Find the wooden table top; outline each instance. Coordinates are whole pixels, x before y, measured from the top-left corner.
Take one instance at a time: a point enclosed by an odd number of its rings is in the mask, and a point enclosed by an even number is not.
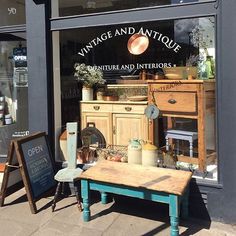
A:
[[[183,195],[184,191],[192,177],[192,173],[185,171],[161,168],[155,167],[147,167],[140,165],[109,161],[103,160],[105,161],[100,161],[94,166],[90,168],[81,174],[80,178],[83,179],[93,180],[108,183],[121,185],[138,188],[144,188],[150,190],[159,191],[179,195]]]

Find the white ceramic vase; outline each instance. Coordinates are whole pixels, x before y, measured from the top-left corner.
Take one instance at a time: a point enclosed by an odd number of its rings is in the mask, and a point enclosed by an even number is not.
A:
[[[142,146],[139,140],[134,138],[135,139],[131,139],[128,146],[128,163],[133,164],[142,164]]]
[[[89,87],[83,87],[82,90],[82,100],[84,101],[88,101],[93,100],[93,88]]]

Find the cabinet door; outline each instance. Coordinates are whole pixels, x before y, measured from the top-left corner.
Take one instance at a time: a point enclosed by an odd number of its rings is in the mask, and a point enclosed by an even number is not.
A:
[[[144,116],[146,115],[132,114],[113,114],[113,144],[118,145],[128,145],[130,139],[132,138],[136,138],[146,140],[148,139],[148,119]]]
[[[88,122],[92,122],[95,123],[95,127],[103,134],[106,141],[106,144],[112,144],[112,117],[111,113],[91,113],[83,112],[82,115],[82,122],[81,129],[85,128],[86,127]]]

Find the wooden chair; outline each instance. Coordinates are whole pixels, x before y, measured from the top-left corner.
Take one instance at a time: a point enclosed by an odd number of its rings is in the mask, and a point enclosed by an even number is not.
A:
[[[68,162],[68,166],[65,168],[58,171],[54,178],[58,182],[55,194],[52,205],[52,211],[54,211],[56,206],[56,202],[58,198],[62,191],[64,191],[64,184],[67,183],[72,183],[74,187],[75,191],[75,195],[77,200],[79,210],[82,211],[82,207],[79,196],[78,189],[75,185],[76,182],[83,171],[81,168],[77,168],[77,134],[78,126],[77,122],[71,122],[67,123],[67,146]]]

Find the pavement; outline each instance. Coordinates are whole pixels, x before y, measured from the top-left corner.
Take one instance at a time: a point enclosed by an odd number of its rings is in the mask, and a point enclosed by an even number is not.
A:
[[[22,189],[5,198],[5,202],[4,206],[0,208],[0,236],[67,236],[150,236],[155,235],[166,236],[170,236],[170,228],[167,205],[143,200],[126,197],[114,196],[110,197],[109,203],[105,205],[101,204],[98,192],[92,192],[91,199],[91,222],[83,222],[82,213],[78,209],[75,196],[72,194],[58,200],[54,213],[51,210],[51,206],[53,195],[45,197],[36,202],[38,213],[32,214],[25,194],[25,190]],[[189,218],[188,220],[180,222],[180,236],[194,235],[199,236],[236,236],[236,225],[232,225],[215,222],[208,222],[197,219]]]

